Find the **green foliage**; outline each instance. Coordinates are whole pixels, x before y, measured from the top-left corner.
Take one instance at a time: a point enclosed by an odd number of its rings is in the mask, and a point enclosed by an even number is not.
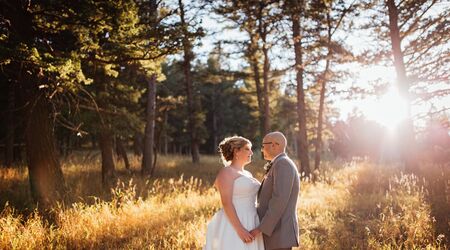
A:
[[[252,114],[255,110],[250,103],[245,87],[238,84],[240,79],[232,76],[232,74],[221,68],[220,61],[221,54],[216,49],[217,53],[210,54],[207,64],[199,72],[200,80],[203,81],[203,92],[206,94],[202,100],[205,107],[211,107],[207,112],[207,119],[206,126],[208,130],[213,132],[206,145],[211,153],[215,152],[219,141],[225,137],[237,134],[253,139],[257,136],[256,132],[253,128],[257,125]]]
[[[188,23],[182,25],[177,14],[177,3],[146,0],[95,1],[91,0],[71,1],[32,1],[26,6],[19,1],[3,2],[0,23],[0,53],[1,83],[15,83],[23,94],[31,90],[44,94],[53,104],[55,118],[59,126],[70,127],[76,132],[98,133],[103,121],[118,135],[128,138],[134,133],[143,131],[147,81],[152,75],[157,74],[157,133],[162,141],[166,135],[170,146],[179,146],[185,152],[189,151],[188,116],[194,116],[202,152],[215,152],[215,142],[228,135],[239,134],[257,141],[261,139],[261,131],[257,129],[265,112],[258,105],[254,66],[259,70],[259,81],[263,83],[264,43],[269,51],[269,101],[272,129],[283,131],[295,141],[298,129],[295,84],[293,86],[293,53],[277,53],[292,49],[288,20],[290,11],[302,11],[302,37],[306,102],[307,133],[310,143],[315,137],[321,80],[327,80],[324,122],[326,130],[336,115],[332,109],[333,101],[327,96],[336,95],[341,83],[350,76],[338,66],[353,60],[354,49],[345,44],[345,33],[355,31],[356,20],[368,22],[361,25],[370,32],[379,47],[362,55],[372,62],[382,61],[389,64],[388,24],[383,0],[358,2],[313,0],[295,8],[287,8],[288,1],[207,1],[187,3]],[[447,11],[439,2],[415,1],[402,1],[399,5],[399,14],[408,74],[417,100],[425,100],[437,96],[445,96],[447,92],[435,90],[432,84],[447,80],[446,54],[449,34],[445,21]],[[207,63],[194,62],[192,71],[194,91],[198,96],[195,103],[205,108],[195,114],[190,114],[186,105],[184,79],[180,62],[166,57],[182,51],[183,30],[195,52],[199,37],[208,33],[201,27],[200,16],[193,17],[205,2],[207,8],[231,22],[228,27],[243,31],[249,39],[236,41],[231,38],[219,37],[217,43],[225,46],[215,48]],[[239,56],[243,66],[235,73],[225,68],[223,63],[227,58]],[[280,59],[289,66],[285,69],[276,67]],[[349,89],[350,97],[355,98],[356,89]],[[231,43],[236,51],[223,49]],[[333,135],[325,130],[324,141]],[[324,73],[327,59],[330,63],[327,74]],[[1,100],[5,101],[7,95],[2,93]],[[367,14],[371,19],[359,18]]]

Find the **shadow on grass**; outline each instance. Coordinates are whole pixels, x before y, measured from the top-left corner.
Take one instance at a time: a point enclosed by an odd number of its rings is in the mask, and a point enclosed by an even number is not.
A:
[[[399,168],[367,164],[343,171],[337,170],[328,177],[315,184],[305,184],[304,197],[300,197],[305,199],[299,215],[303,234],[303,245],[299,249],[430,249],[438,249],[446,244],[437,237],[439,233],[433,232],[433,224],[439,231],[439,224],[433,222],[432,216],[434,216],[433,207],[426,199],[426,193],[421,187],[421,183],[418,178],[410,175],[402,175]],[[441,209],[445,203],[437,201]]]
[[[27,171],[26,167],[19,167],[15,168],[4,168],[0,169],[0,212],[7,205],[16,209],[16,210],[25,215],[32,213],[35,207],[34,203],[31,197],[29,182]]]
[[[450,244],[450,168],[444,164],[440,165],[436,164],[432,165],[428,164],[421,164],[422,168],[420,170],[419,176],[423,177],[426,182],[427,194],[427,200],[431,206],[431,214],[435,221],[435,233],[436,237],[439,235],[444,235],[443,242],[444,246]]]
[[[357,177],[349,189],[349,198],[344,209],[336,214],[336,222],[332,231],[337,243],[332,249],[373,249],[386,248],[410,249],[445,246],[445,242],[439,242],[437,237],[440,232],[433,232],[433,224],[437,226],[436,229],[440,231],[441,223],[433,223],[432,217],[442,216],[437,220],[446,223],[445,214],[445,199],[432,197],[435,202],[428,203],[420,182],[417,177],[406,175],[401,175],[399,169],[391,168],[384,166],[369,165],[359,169]]]
[[[377,166],[365,166],[358,169],[356,180],[352,184],[349,189],[349,200],[347,200],[345,209],[342,213],[334,231],[337,233],[336,237],[340,238],[338,248],[341,249],[370,249],[369,243],[369,234],[378,230],[377,222],[380,218],[381,208],[382,204],[385,203],[385,194],[389,185],[388,180],[389,176],[380,176],[378,172],[371,169]]]

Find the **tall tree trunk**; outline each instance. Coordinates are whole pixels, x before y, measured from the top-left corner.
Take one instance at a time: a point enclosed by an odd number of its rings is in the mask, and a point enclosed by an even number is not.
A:
[[[27,160],[31,194],[35,202],[37,202],[40,210],[46,212],[58,202],[63,201],[66,191],[62,170],[58,159],[52,123],[50,106],[45,96],[38,91],[38,79],[28,76],[37,76],[39,69],[31,67],[27,68],[22,64],[11,67],[18,69],[17,80],[23,87],[19,94],[21,97],[19,103],[27,108],[25,132],[25,139]],[[2,5],[2,19],[8,20],[8,30],[12,31],[11,35],[14,39],[18,39],[17,43],[21,43],[31,47],[36,37],[33,21],[34,16],[29,9],[28,4],[24,4],[20,1],[9,1],[5,5],[3,0]],[[14,59],[11,64],[15,64]],[[26,72],[31,72],[31,74],[25,73]]]
[[[315,151],[315,155],[314,170],[318,170],[320,165],[322,148],[323,143],[322,140],[322,132],[324,111],[324,107],[326,88],[328,77],[332,52],[331,51],[331,44],[332,30],[330,16],[327,12],[327,50],[326,63],[325,68],[319,80],[321,85],[320,94],[319,109],[318,118],[318,122],[316,134]]]
[[[217,119],[218,121],[217,114],[217,97],[216,93],[217,89],[216,85],[213,85],[212,107],[212,129],[213,145],[212,152],[210,152],[214,154],[216,152],[218,145],[218,138],[217,131],[218,133],[218,128]]]
[[[164,135],[164,147],[163,149],[164,155],[167,155],[168,153],[169,137],[167,132],[168,120],[168,111],[164,112],[164,131],[163,129]]]
[[[262,137],[269,132],[265,130],[264,107],[263,93],[261,85],[260,67],[259,56],[259,46],[258,44],[259,38],[257,30],[256,19],[252,18],[254,14],[248,13],[249,18],[246,29],[250,41],[247,46],[246,55],[248,59],[250,65],[253,72],[252,76],[255,83],[259,116],[259,122],[260,136]]]
[[[392,51],[394,58],[394,63],[397,76],[397,81],[399,92],[407,101],[407,119],[404,124],[404,127],[400,128],[401,134],[401,147],[402,157],[405,163],[406,169],[407,171],[414,172],[417,168],[417,164],[415,159],[416,151],[415,149],[416,145],[413,124],[411,117],[410,107],[411,99],[409,91],[409,85],[407,81],[406,69],[403,56],[403,53],[401,49],[401,42],[400,31],[398,25],[398,10],[394,0],[386,0],[389,16],[389,26],[392,49]]]
[[[15,121],[14,117],[15,101],[15,91],[14,84],[10,82],[8,92],[8,102],[6,118],[7,125],[6,126],[6,132],[5,155],[5,166],[9,168],[12,164],[14,160],[14,150],[15,128]]]
[[[263,84],[264,104],[264,130],[266,134],[270,129],[270,101],[269,94],[270,96],[269,81],[269,72],[270,68],[268,56],[268,50],[266,46],[267,46],[265,41],[264,40],[263,51],[264,58],[263,71]]]
[[[117,137],[116,140],[116,150],[118,157],[119,159],[119,157],[124,161],[125,167],[128,170],[130,170],[130,166],[126,150],[123,144],[123,140],[121,138]]]
[[[115,180],[115,171],[114,154],[113,139],[112,134],[109,128],[104,127],[101,131],[98,136],[102,159],[102,184],[105,189],[111,188],[114,184]]]
[[[301,40],[300,29],[300,17],[298,12],[294,12],[291,16],[292,20],[293,38],[294,43],[295,59],[296,76],[297,86],[297,109],[299,128],[299,133],[298,137],[299,141],[298,154],[300,160],[301,170],[307,177],[311,173],[310,169],[309,160],[308,147],[306,125],[305,97],[303,83],[303,74],[304,68],[303,68]],[[295,1],[298,8],[301,1]]]
[[[316,134],[315,151],[315,155],[314,170],[318,170],[320,165],[322,148],[322,133],[323,127],[324,105],[325,97],[327,78],[330,62],[328,58],[326,61],[326,65],[325,70],[320,80],[321,84],[320,97],[319,111],[318,116],[318,122]]]
[[[142,168],[141,172],[143,176],[147,176],[149,177],[152,171],[153,166],[154,152],[154,142],[155,120],[155,110],[156,102],[155,104],[156,90],[156,76],[157,75],[153,74],[148,81],[147,98],[148,99],[147,104],[146,120],[144,140],[144,146],[142,162]]]
[[[98,114],[100,119],[100,130],[98,133],[98,143],[101,151],[102,167],[102,180],[103,188],[106,190],[112,187],[115,183],[116,173],[115,173],[114,150],[114,139],[112,130],[108,120],[100,111]],[[97,65],[95,65],[94,80],[96,84],[97,88],[96,90],[98,98],[97,102],[98,102],[99,107],[107,109],[108,105],[108,101],[104,98],[106,97],[108,92],[108,86],[105,81],[97,71],[98,69]]]
[[[59,201],[63,201],[66,190],[63,175],[57,155],[56,143],[54,137],[52,120],[50,116],[50,110],[48,102],[43,95],[34,97],[36,98],[29,103],[28,120],[25,132],[26,149],[29,175],[31,193],[34,200],[43,211],[49,209]]]
[[[269,79],[269,74],[270,68],[267,43],[267,27],[265,22],[263,19],[263,11],[265,7],[262,3],[259,7],[258,16],[258,32],[260,37],[262,41],[263,63],[263,87],[264,109],[264,130],[266,134],[270,129],[270,100],[269,96],[270,92]]]
[[[263,96],[263,92],[261,86],[261,82],[259,64],[257,50],[258,52],[257,43],[257,37],[249,32],[250,37],[251,41],[249,47],[249,55],[248,55],[251,66],[253,73],[253,78],[255,83],[257,98],[258,109],[259,113],[259,118],[260,132],[261,138],[267,134],[268,130],[265,129],[265,108]]]
[[[191,154],[193,163],[197,163],[200,161],[199,146],[197,130],[196,119],[197,114],[193,83],[191,73],[191,62],[193,59],[193,55],[191,42],[189,40],[188,29],[187,25],[185,18],[185,13],[184,6],[182,0],[179,0],[180,17],[183,30],[183,40],[182,38],[184,57],[183,68],[187,100],[189,114],[189,125],[191,144]]]
[[[133,140],[133,151],[135,156],[140,156],[142,155],[143,147],[143,139],[141,133],[135,133]]]

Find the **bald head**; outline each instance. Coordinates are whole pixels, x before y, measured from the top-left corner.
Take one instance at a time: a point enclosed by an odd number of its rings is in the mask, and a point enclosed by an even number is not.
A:
[[[285,152],[287,143],[286,137],[280,132],[276,131],[277,132],[273,132],[269,133],[264,137],[261,150],[263,154],[264,159],[269,160],[271,160],[278,155]]]
[[[283,133],[279,132],[280,131],[276,131],[274,132],[268,133],[265,137],[265,138],[270,140],[273,142],[278,144],[283,151],[284,152],[286,148],[287,142],[287,140]]]

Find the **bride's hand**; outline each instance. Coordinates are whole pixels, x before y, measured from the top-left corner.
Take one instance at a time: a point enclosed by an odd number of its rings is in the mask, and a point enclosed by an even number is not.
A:
[[[248,231],[243,228],[242,229],[238,231],[238,234],[241,239],[244,243],[249,243],[253,241],[254,240],[254,236],[248,232]]]

